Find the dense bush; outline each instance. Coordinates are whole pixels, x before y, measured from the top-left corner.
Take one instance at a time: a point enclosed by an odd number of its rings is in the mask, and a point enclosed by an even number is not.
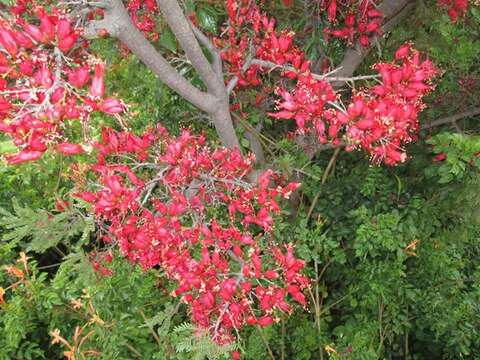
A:
[[[326,1],[180,1],[189,19],[224,51],[222,80],[233,87],[226,108],[234,134],[221,131],[223,118],[167,84],[162,75],[147,67],[130,42],[110,29],[80,50],[69,42],[82,39],[72,24],[60,39],[61,3],[72,9],[83,1],[37,1],[43,10],[33,9],[29,1],[0,0],[0,132],[0,151],[5,161],[0,170],[0,359],[301,359],[476,359],[480,357],[480,199],[478,122],[480,90],[480,8],[470,1],[408,1],[385,22],[372,2]],[[42,133],[33,121],[25,125],[31,132],[22,134],[13,117],[35,114],[49,124],[59,120],[36,101],[20,99],[2,108],[11,89],[53,87],[24,80],[35,76],[8,72],[40,50],[55,60],[59,49],[76,61],[89,62],[88,81],[63,93],[63,107],[69,96],[77,97],[80,121],[63,120],[59,127]],[[155,1],[124,1],[134,22],[162,55],[190,85],[205,94],[215,93],[174,32],[176,27],[161,17]],[[57,32],[48,40],[34,39],[35,31],[18,22],[38,48],[25,44],[12,48],[5,31],[14,23],[8,11],[48,30],[46,14],[55,14]],[[427,73],[413,96],[387,76],[398,68]],[[350,75],[342,69],[329,73],[355,50],[364,55]],[[150,228],[162,221],[170,240],[152,245]],[[200,39],[206,59],[214,64],[216,52]],[[394,118],[395,126],[382,128],[378,114]],[[64,78],[85,63],[66,62]],[[253,43],[257,48],[257,62],[245,67]],[[108,6],[78,23],[108,16]],[[362,110],[352,115],[348,103],[362,102]],[[272,16],[282,45],[274,45]],[[402,2],[386,1],[378,8],[383,11]],[[309,75],[317,73],[331,79],[320,83]],[[121,201],[110,196],[121,186]],[[413,108],[407,117],[399,107]],[[374,140],[371,134],[378,130],[383,134]],[[248,10],[256,2],[259,13]],[[165,8],[176,1],[162,0]],[[418,64],[411,59],[422,53]]]

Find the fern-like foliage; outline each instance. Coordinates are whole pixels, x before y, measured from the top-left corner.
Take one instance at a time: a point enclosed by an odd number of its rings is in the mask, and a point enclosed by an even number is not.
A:
[[[27,251],[32,251],[40,253],[63,242],[70,242],[75,239],[79,239],[78,244],[83,244],[87,242],[95,227],[93,219],[89,217],[85,217],[80,213],[72,208],[57,214],[53,214],[43,209],[32,209],[27,206],[21,206],[15,198],[12,201],[13,209],[12,213],[0,207],[0,226],[4,232],[2,238],[3,241],[19,245]]]
[[[231,352],[236,350],[239,344],[233,343],[225,345],[220,345],[211,340],[211,338],[207,332],[197,329],[194,325],[187,323],[182,323],[174,328],[174,333],[179,337],[179,341],[175,342],[175,348],[178,353],[189,353],[192,360],[205,360],[203,359],[216,360],[222,358],[230,358]]]

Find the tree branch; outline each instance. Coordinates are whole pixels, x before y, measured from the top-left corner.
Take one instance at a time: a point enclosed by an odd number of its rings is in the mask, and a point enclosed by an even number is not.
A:
[[[210,53],[212,57],[212,66],[214,71],[219,78],[219,79],[223,79],[223,67],[219,49],[217,49],[211,40],[199,29],[190,21],[189,22],[190,26],[194,34],[198,41],[206,47]]]
[[[250,142],[250,147],[251,151],[255,154],[255,159],[256,163],[261,165],[265,165],[265,155],[260,139],[259,132],[255,128],[239,115],[233,112],[234,117],[241,125],[245,130],[245,134],[246,139]]]
[[[205,56],[183,11],[176,0],[157,0],[157,3],[167,22],[192,65],[198,73],[205,84],[209,92],[218,96],[222,96],[225,93],[223,79],[219,78],[213,69],[211,65]]]
[[[368,75],[352,77],[332,76],[327,75],[329,74],[311,74],[314,79],[327,81],[330,82],[334,82],[341,81],[346,82],[360,80],[375,79],[381,77],[378,75]],[[262,67],[274,69],[277,68],[283,71],[287,71],[298,72],[298,70],[291,66],[279,65],[272,62],[258,59],[254,59],[251,61],[251,65],[257,65]],[[340,72],[342,68],[340,68],[334,72]]]
[[[210,92],[204,92],[194,86],[186,79],[178,73],[133,24],[121,0],[111,0],[105,11],[103,20],[91,21],[85,30],[85,36],[94,37],[100,30],[104,29],[113,37],[117,38],[169,87],[199,109],[209,114],[215,126],[218,135],[223,145],[230,148],[240,147],[231,118],[228,95],[222,78],[218,77],[203,53],[181,9],[176,0],[158,0],[159,4],[163,6],[165,16],[195,69],[205,83]]]
[[[441,118],[425,124],[421,126],[422,130],[431,128],[447,124],[454,124],[458,121],[464,118],[471,117],[478,115],[480,115],[480,107],[478,107],[467,111],[456,114],[443,118]]]
[[[93,36],[101,29],[106,29],[111,36],[117,38],[126,46],[151,70],[169,87],[195,106],[204,111],[210,113],[214,111],[218,105],[218,100],[210,94],[203,92],[195,87],[176,71],[152,45],[134,25],[121,0],[111,0],[110,5],[106,8],[103,20],[90,22],[86,32],[86,36]]]
[[[216,106],[208,112],[215,126],[218,135],[224,146],[231,148],[240,148],[240,144],[236,135],[231,116],[230,110],[229,97],[225,87],[223,77],[217,75],[212,66],[204,54],[186,17],[177,0],[157,0],[157,4],[184,51],[187,57],[204,82],[210,94],[214,96],[217,100]],[[208,44],[209,40],[202,34],[202,41]],[[198,31],[196,36],[200,36],[200,31]]]

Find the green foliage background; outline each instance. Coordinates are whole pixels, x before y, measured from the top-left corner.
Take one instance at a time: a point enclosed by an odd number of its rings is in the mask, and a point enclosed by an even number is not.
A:
[[[423,131],[418,142],[410,147],[411,158],[406,164],[393,168],[371,166],[363,154],[341,152],[325,185],[320,180],[334,151],[323,151],[310,161],[292,142],[282,139],[288,126],[273,124],[247,100],[242,110],[250,114],[250,123],[264,122],[264,135],[273,141],[268,143],[269,160],[277,170],[289,175],[303,174],[300,209],[276,225],[275,235],[280,241],[296,243],[297,252],[307,263],[307,273],[314,281],[311,295],[318,300],[318,308],[300,309],[267,329],[245,329],[239,343],[219,348],[205,336],[195,336],[185,307],[175,303],[157,270],[145,272],[128,264],[117,253],[111,266],[113,276],[101,277],[93,271],[87,255],[97,246],[94,222],[79,203],[63,214],[53,211],[56,199],[65,197],[72,185],[63,175],[72,160],[51,155],[39,163],[0,168],[0,267],[14,264],[22,250],[29,256],[29,281],[6,291],[5,302],[0,308],[0,359],[61,359],[65,347],[51,344],[50,332],[58,328],[62,336],[71,341],[76,327],[86,326],[85,332],[93,331],[83,346],[100,352],[99,359],[203,359],[229,358],[231,351],[237,348],[245,359],[410,359],[480,359],[480,194],[479,165],[480,142],[478,118],[465,118],[455,128],[443,127]],[[430,1],[420,1],[406,19],[380,42],[381,51],[373,51],[360,73],[369,73],[369,65],[379,60],[388,60],[399,45],[410,39],[445,71],[422,116],[423,123],[480,105],[480,9],[473,6],[464,21],[454,24]],[[215,142],[215,135],[208,121],[192,107],[163,85],[135,57],[121,58],[113,41],[102,40],[94,44],[95,50],[109,62],[108,87],[132,106],[131,126],[136,132],[159,121],[174,133],[185,126],[204,132]],[[295,29],[310,57],[315,60],[322,52],[340,60],[345,48],[338,43],[324,43],[321,34],[324,21],[310,18],[302,12],[284,8],[276,1],[266,5],[279,20],[279,27]],[[220,1],[186,1],[186,7],[196,11],[201,27],[209,33],[216,33],[224,15]],[[165,29],[156,45],[170,57],[178,57],[174,36]],[[0,287],[7,289],[15,280],[4,271],[0,271]],[[186,62],[178,67],[197,84],[201,85]],[[88,323],[87,304],[102,321]],[[1,141],[1,153],[11,151],[8,141]],[[85,306],[75,310],[71,301],[80,299]],[[446,153],[445,161],[433,162],[433,156]],[[307,23],[313,26],[313,32],[301,32]],[[97,118],[97,125],[108,124],[109,119]],[[244,138],[241,144],[248,149],[249,143]]]

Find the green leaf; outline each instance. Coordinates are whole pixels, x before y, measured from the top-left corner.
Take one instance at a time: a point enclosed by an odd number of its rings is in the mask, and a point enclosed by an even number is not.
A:
[[[200,26],[204,29],[211,33],[216,33],[217,31],[217,17],[215,13],[211,8],[205,7],[201,9],[200,9],[197,14]]]
[[[166,28],[162,30],[162,31],[159,38],[159,45],[172,52],[175,53],[177,52],[177,44],[176,39],[173,33],[169,28]]]
[[[3,154],[15,152],[17,149],[17,148],[13,143],[11,140],[8,140],[0,142],[0,154]]]
[[[247,140],[249,139],[243,138],[241,140],[241,145],[244,147],[248,147],[250,146],[250,142]]]
[[[2,240],[22,245],[28,251],[33,251],[39,253],[45,252],[49,248],[57,245],[61,242],[71,240],[82,234],[81,241],[85,240],[92,230],[92,223],[86,223],[78,213],[73,210],[68,210],[58,214],[53,214],[43,209],[38,209],[34,210],[26,206],[20,205],[16,199],[12,200],[14,212],[11,213],[0,207],[0,224],[4,229]]]
[[[186,2],[185,0],[185,4],[186,12],[189,13],[194,12],[195,10],[195,1],[193,0],[187,0]]]

